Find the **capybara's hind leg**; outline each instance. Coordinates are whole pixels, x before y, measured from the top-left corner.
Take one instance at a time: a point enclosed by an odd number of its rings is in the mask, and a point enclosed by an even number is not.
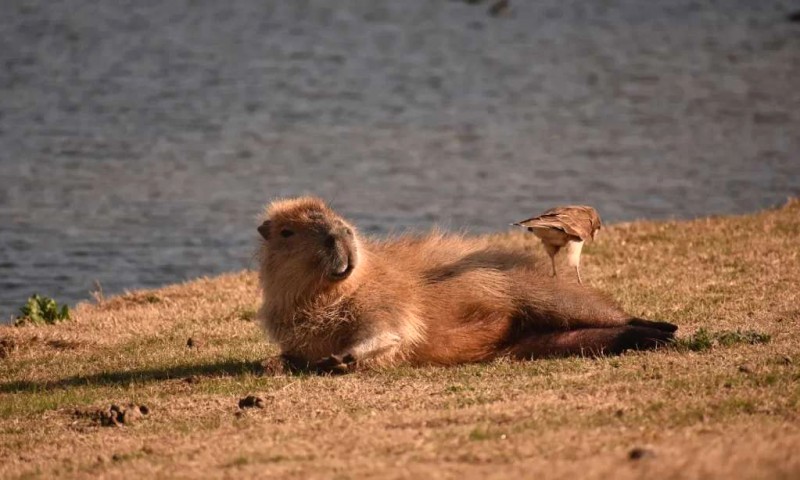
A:
[[[532,287],[521,289],[522,300],[519,306],[519,317],[523,323],[539,331],[568,330],[624,326],[633,318],[606,296],[598,291],[572,283],[555,280],[543,282]]]
[[[533,333],[520,339],[508,349],[513,357],[527,359],[576,355],[594,356],[608,354],[618,354],[626,350],[635,349],[651,349],[668,344],[673,340],[674,336],[672,332],[654,328],[626,325],[626,326],[602,328],[590,328],[556,332],[540,333]]]

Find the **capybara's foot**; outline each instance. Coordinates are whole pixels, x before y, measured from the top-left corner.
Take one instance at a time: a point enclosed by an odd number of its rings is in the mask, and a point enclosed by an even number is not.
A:
[[[261,364],[263,375],[272,376],[285,375],[294,371],[282,354],[266,358]]]
[[[628,326],[619,328],[618,334],[605,353],[610,353],[614,354],[621,353],[626,350],[642,350],[658,348],[671,344],[674,340],[674,331],[677,327],[671,324],[662,322],[649,322],[652,324],[662,324],[666,326],[675,327],[674,329],[635,325]]]
[[[300,357],[288,354],[281,354],[280,357],[284,367],[289,372],[295,374],[301,373],[305,373],[313,370],[313,365],[308,361]]]
[[[666,322],[657,321],[653,321],[640,318],[632,318],[628,323],[628,325],[656,329],[666,332],[674,332],[678,329],[677,325]]]
[[[326,357],[314,364],[314,370],[318,373],[336,375],[348,373],[354,370],[356,365],[356,359],[350,354],[343,355],[333,355]]]

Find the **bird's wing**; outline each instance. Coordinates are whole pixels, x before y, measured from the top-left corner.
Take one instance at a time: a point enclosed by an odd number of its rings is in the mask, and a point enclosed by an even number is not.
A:
[[[555,217],[547,215],[543,215],[536,217],[534,217],[512,224],[528,228],[543,228],[556,229],[568,233],[565,228],[565,225]]]
[[[554,228],[562,230],[568,234],[579,238],[585,240],[592,238],[592,234],[596,229],[600,227],[600,220],[599,216],[594,208],[587,206],[566,206],[562,207],[558,207],[548,210],[539,216],[516,223],[519,225],[527,227]]]
[[[527,227],[539,226],[543,220],[543,216],[538,216],[529,218],[518,222],[513,223],[512,225]]]

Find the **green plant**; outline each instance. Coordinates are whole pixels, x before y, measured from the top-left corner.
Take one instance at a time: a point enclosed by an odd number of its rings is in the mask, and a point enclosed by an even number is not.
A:
[[[734,331],[721,331],[717,336],[717,340],[720,345],[728,346],[740,343],[745,344],[751,344],[768,343],[772,337],[768,334],[754,331],[743,331],[738,330]]]
[[[15,326],[30,324],[38,325],[53,324],[70,319],[70,315],[68,306],[64,305],[59,308],[57,303],[54,299],[36,294],[28,298],[27,303],[19,309],[22,316],[16,319]]]
[[[681,338],[676,340],[677,346],[681,349],[685,349],[693,351],[703,351],[712,348],[714,341],[711,334],[704,328],[700,328],[692,335],[686,338]]]
[[[676,342],[677,347],[682,350],[701,351],[708,350],[715,346],[721,346],[726,347],[738,344],[756,344],[767,343],[772,339],[769,334],[753,331],[743,331],[739,330],[733,331],[726,330],[714,332],[710,332],[704,328],[700,328],[692,335],[688,337],[677,339]]]

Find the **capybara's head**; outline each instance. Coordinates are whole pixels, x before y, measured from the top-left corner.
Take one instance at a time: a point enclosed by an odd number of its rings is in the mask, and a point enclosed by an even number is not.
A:
[[[262,247],[262,274],[276,287],[291,289],[313,289],[337,284],[349,278],[359,263],[359,245],[354,228],[332,210],[320,198],[303,197],[295,199],[279,200],[268,205],[266,218],[257,230],[264,240]]]

